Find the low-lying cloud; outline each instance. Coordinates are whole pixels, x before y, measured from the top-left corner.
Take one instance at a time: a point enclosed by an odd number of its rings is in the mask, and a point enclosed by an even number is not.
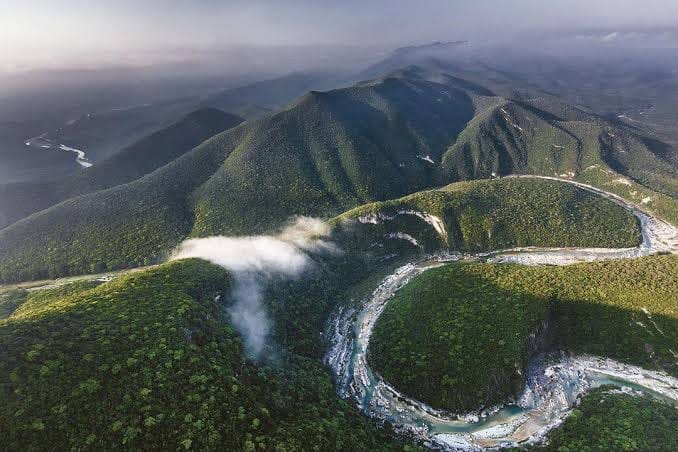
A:
[[[331,229],[321,220],[300,216],[296,221],[274,236],[255,236],[233,237],[219,236],[187,240],[181,244],[172,256],[172,260],[192,257],[205,259],[230,271],[234,279],[234,285],[231,295],[234,303],[227,309],[233,325],[243,338],[249,356],[256,359],[261,355],[271,330],[272,322],[262,302],[265,285],[275,276],[294,278],[313,268],[314,262],[310,255],[314,253],[335,253],[339,251],[334,244],[326,239]]]

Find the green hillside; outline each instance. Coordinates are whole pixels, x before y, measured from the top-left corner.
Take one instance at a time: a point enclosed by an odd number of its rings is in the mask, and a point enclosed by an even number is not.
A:
[[[643,397],[614,393],[611,388],[602,387],[593,391],[583,399],[577,408],[566,419],[562,425],[548,434],[545,444],[530,448],[530,450],[549,451],[614,450],[676,450],[678,446],[678,411],[676,407],[647,396]]]
[[[190,114],[173,124],[148,136],[121,150],[112,157],[86,170],[77,171],[65,178],[44,183],[27,183],[0,185],[0,228],[10,224],[33,213],[70,198],[120,185],[137,179],[172,161],[213,135],[238,125],[243,120],[235,116],[215,109],[201,109]]]
[[[641,161],[653,158],[644,141],[627,129],[618,129],[597,117],[550,100],[533,99],[533,104],[500,98],[476,84],[453,77],[410,68],[387,77],[324,93],[311,92],[282,111],[219,134],[152,173],[127,184],[73,198],[39,212],[0,231],[0,282],[64,275],[99,269],[125,268],[159,260],[185,236],[258,234],[273,231],[295,214],[329,218],[361,204],[395,198],[460,179],[475,179],[517,172],[559,176],[587,182],[629,198],[670,221],[678,224],[678,202],[673,196],[672,177],[660,159],[650,172],[638,170]],[[471,239],[468,250],[503,242],[499,239]],[[617,136],[610,144],[600,138],[605,134]],[[617,155],[614,166],[626,176],[613,170],[611,154]],[[640,157],[621,157],[631,153]]]
[[[516,173],[558,175],[577,170],[583,150],[576,136],[561,127],[555,119],[543,111],[530,108],[519,103],[506,101],[476,117],[455,143],[445,153],[442,164],[442,170],[448,172],[451,179],[489,178],[493,175],[502,175]]]
[[[354,407],[336,397],[333,384],[321,362],[279,350],[276,362],[255,364],[245,359],[241,344],[214,295],[227,295],[231,282],[226,271],[199,260],[177,261],[100,285],[82,282],[51,290],[30,293],[8,317],[0,320],[0,433],[4,449],[155,449],[298,450],[304,448],[366,450],[392,450],[399,445],[357,413]]]
[[[473,104],[463,91],[421,80],[386,79],[352,88],[325,93],[311,93],[287,110],[218,135],[160,169],[134,182],[68,200],[14,224],[0,231],[0,281],[30,279],[139,265],[157,260],[187,235],[248,234],[271,231],[296,214],[330,216],[367,201],[399,196],[429,185],[431,165],[417,156],[439,157],[452,136],[462,128],[473,113]],[[449,102],[436,102],[443,90],[455,99]]]
[[[578,180],[618,194],[638,203],[674,224],[678,223],[678,169],[658,156],[654,151],[661,143],[639,135],[631,129],[612,124],[601,118],[548,97],[542,97],[524,101],[505,101],[486,109],[475,117],[444,154],[440,167],[440,180],[478,179],[511,174],[534,174]]]
[[[525,101],[507,101],[475,117],[459,138],[446,152],[441,167],[453,178],[484,178],[494,174],[522,173],[569,177],[576,177],[590,165],[603,164],[611,170],[628,177],[654,190],[674,197],[678,197],[678,187],[675,181],[678,176],[677,169],[657,155],[656,149],[663,147],[662,143],[636,134],[632,129],[616,126],[599,117],[565,104],[553,98],[541,97]]]
[[[545,180],[503,179],[452,184],[442,189],[417,193],[398,200],[369,204],[349,211],[332,222],[340,225],[334,236],[343,248],[374,257],[395,252],[399,254],[446,249],[464,251],[482,251],[519,246],[584,246],[633,247],[641,241],[636,218],[630,213],[608,201],[566,183]],[[154,263],[161,259],[191,231],[192,213],[185,203],[192,189],[208,178],[207,172],[195,171],[189,180],[185,164],[190,165],[190,159],[184,157],[171,165],[174,174],[183,174],[182,178],[166,174],[165,184],[155,184],[151,176],[133,183],[72,200],[0,231],[0,280],[9,281],[50,278],[73,274],[93,273]],[[377,225],[365,224],[358,228],[344,221],[375,212],[390,214],[403,209],[414,210],[441,218],[444,226],[445,238],[417,216],[407,214]],[[195,150],[202,154],[201,160],[218,159],[218,146],[207,143]],[[423,247],[412,247],[408,241],[384,239],[389,233],[408,233],[419,241]],[[67,225],[68,229],[56,229],[53,224]],[[382,243],[382,248],[374,249],[372,243]]]
[[[244,138],[205,185],[197,193],[195,234],[202,235],[213,233],[236,234],[268,231],[294,214],[321,216],[331,215],[371,200],[391,198],[419,190],[431,184],[432,164],[422,159],[428,156],[436,162],[448,144],[473,116],[474,109],[471,99],[463,90],[419,79],[387,78],[380,80],[326,93],[310,92],[287,110],[262,120],[250,127]]]
[[[476,252],[527,246],[557,247],[561,246],[622,248],[637,246],[641,240],[639,227],[633,214],[603,198],[563,182],[539,179],[496,179],[454,183],[440,189],[419,192],[399,199],[368,204],[351,210],[333,220],[339,227],[340,240],[346,247],[365,253],[385,254],[410,251],[433,252],[441,250]],[[417,241],[418,247],[406,239],[397,240],[393,234],[404,233]],[[425,220],[423,216],[439,220],[443,230],[438,230]],[[372,218],[388,218],[376,222]]]
[[[44,278],[87,273],[145,265],[159,261],[184,238],[190,233],[193,220],[189,199],[191,192],[207,180],[223,158],[222,148],[228,146],[225,141],[239,136],[229,134],[206,142],[162,168],[133,182],[71,199],[22,220],[0,231],[0,281],[13,281]]]
[[[608,357],[650,369],[659,369],[678,376],[678,368],[672,351],[678,349],[678,313],[676,307],[678,256],[659,256],[633,260],[607,261],[560,267],[529,267],[513,265],[473,264],[452,264],[427,271],[402,289],[388,305],[376,324],[370,343],[369,361],[385,379],[407,394],[434,406],[456,411],[463,411],[491,406],[517,394],[522,387],[527,363],[535,351],[555,348]]]

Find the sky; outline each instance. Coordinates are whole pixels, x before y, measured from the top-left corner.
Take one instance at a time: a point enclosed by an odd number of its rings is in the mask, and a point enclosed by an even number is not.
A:
[[[204,58],[237,48],[242,49],[305,47],[385,48],[438,40],[496,41],[518,34],[601,29],[611,33],[621,30],[627,33],[645,29],[678,27],[678,0],[489,0],[166,0],[0,0],[0,71],[14,71],[46,67],[99,66],[122,64],[141,65]]]

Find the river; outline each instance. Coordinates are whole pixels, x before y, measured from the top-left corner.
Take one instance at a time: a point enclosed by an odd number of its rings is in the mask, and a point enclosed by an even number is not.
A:
[[[75,153],[76,157],[75,158],[77,164],[84,168],[89,168],[94,164],[88,159],[87,159],[84,151],[62,144],[57,143],[47,138],[46,139],[47,133],[46,133],[39,136],[31,138],[25,141],[24,144],[29,147],[39,148],[60,151],[65,151]]]
[[[496,263],[515,263],[527,265],[564,265],[579,262],[607,259],[632,258],[658,253],[678,253],[678,230],[670,224],[655,218],[638,206],[616,195],[585,184],[563,179],[537,176],[514,176],[560,180],[605,197],[633,212],[640,221],[643,240],[639,247],[620,249],[594,248],[518,248],[474,255],[442,254],[428,257],[401,267],[384,279],[358,309],[343,306],[334,316],[328,331],[332,346],[324,358],[335,374],[339,396],[353,399],[361,410],[376,420],[389,422],[396,431],[420,439],[426,446],[448,450],[472,450],[517,446],[538,442],[553,428],[559,425],[571,411],[578,397],[593,388],[612,383],[622,386],[624,391],[630,394],[646,393],[678,404],[678,378],[596,356],[538,355],[529,365],[525,388],[515,403],[458,416],[435,409],[409,397],[387,383],[368,366],[367,357],[369,342],[375,323],[393,295],[415,277],[428,270],[452,261],[475,260]]]

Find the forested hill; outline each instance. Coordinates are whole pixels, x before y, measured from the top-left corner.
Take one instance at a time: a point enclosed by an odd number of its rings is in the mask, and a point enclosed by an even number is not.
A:
[[[433,254],[445,251],[481,252],[527,246],[558,247],[593,247],[624,248],[638,246],[642,240],[638,222],[633,213],[601,197],[565,182],[527,178],[506,178],[501,179],[458,182],[438,189],[422,191],[397,199],[367,204],[351,210],[334,219],[336,241],[355,253],[380,259],[415,254]]]
[[[434,176],[435,163],[475,113],[473,99],[466,91],[455,87],[416,78],[389,77],[379,80],[325,93],[312,92],[304,96],[288,109],[251,125],[233,150],[226,148],[228,155],[223,164],[197,192],[195,234],[203,235],[213,233],[237,234],[267,231],[294,214],[326,216],[371,200],[388,198],[416,191],[431,184]]]
[[[279,113],[246,123],[215,136],[161,168],[133,182],[70,199],[0,230],[0,279],[10,281],[135,266],[157,261],[187,236],[258,234],[272,231],[294,215],[330,217],[364,203],[395,198],[448,182],[516,173],[528,173],[576,179],[619,194],[674,222],[678,222],[678,206],[674,198],[674,169],[652,153],[652,148],[630,128],[618,127],[601,118],[561,104],[548,97],[519,101],[503,98],[474,83],[448,75],[410,67],[386,77],[327,92],[310,92]]]
[[[431,184],[435,165],[445,149],[476,112],[473,99],[465,90],[417,78],[389,78],[325,93],[311,92],[284,111],[237,127],[214,137],[167,165],[133,182],[68,200],[16,223],[0,231],[0,266],[3,279],[30,278],[144,264],[158,259],[187,235],[232,234],[251,234],[272,230],[295,214],[329,216],[371,200],[391,198],[419,190]],[[26,268],[37,270],[24,274]]]
[[[240,124],[243,120],[237,116],[212,108],[203,108],[189,114],[175,123],[150,135],[123,149],[106,160],[86,170],[81,169],[62,179],[41,183],[35,182],[0,185],[0,228],[10,224],[33,213],[70,198],[108,188],[135,180],[170,162],[211,136]]]
[[[51,290],[10,293],[14,305],[7,314],[1,311],[7,301],[0,296],[0,402],[0,434],[3,450],[97,449],[210,450],[301,450],[312,444],[322,450],[398,450],[404,446],[356,412],[350,404],[337,398],[333,383],[319,359],[280,349],[276,363],[254,362],[245,358],[244,346],[228,320],[225,309],[233,278],[223,269],[198,259],[174,262],[97,286],[96,282],[80,282]],[[303,296],[290,298],[294,310],[309,309]],[[317,341],[317,331],[313,336],[294,330],[304,338],[295,342]]]
[[[550,175],[564,177],[590,178],[587,172],[606,172],[611,175],[625,176],[653,190],[678,198],[678,170],[656,153],[657,144],[628,128],[615,126],[601,118],[564,104],[552,98],[543,97],[525,101],[504,101],[476,116],[454,143],[446,150],[441,165],[443,177],[452,180],[476,179],[514,173]]]
[[[520,393],[524,385],[528,362],[540,351],[566,350],[581,355],[605,356],[624,362],[677,375],[678,371],[674,350],[678,342],[675,294],[678,289],[678,256],[652,256],[643,258],[584,263],[568,266],[528,266],[479,263],[453,264],[431,270],[416,278],[395,296],[377,322],[370,344],[370,361],[385,379],[406,394],[438,408],[459,412],[492,406]]]

